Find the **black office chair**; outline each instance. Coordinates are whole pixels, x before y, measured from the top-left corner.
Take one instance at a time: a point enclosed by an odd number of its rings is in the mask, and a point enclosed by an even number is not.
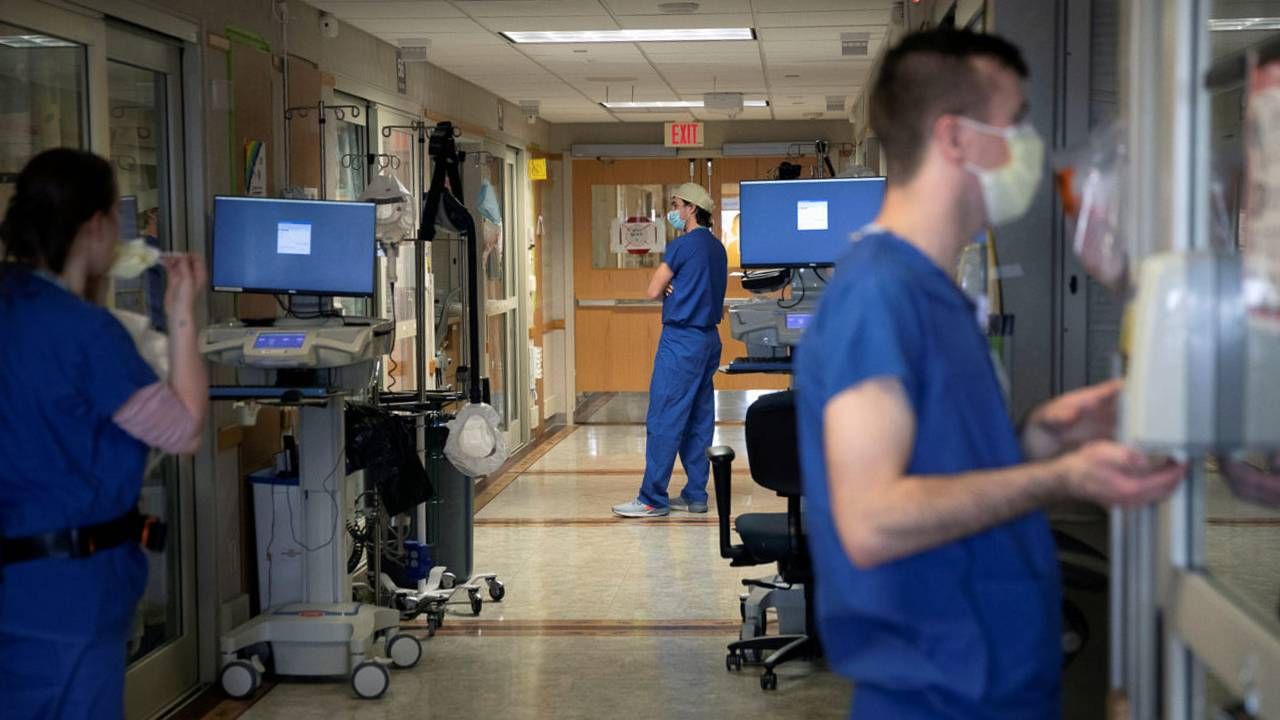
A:
[[[796,436],[796,416],[792,391],[764,395],[749,407],[746,420],[746,443],[752,478],[758,484],[787,498],[787,513],[749,513],[737,517],[736,529],[744,544],[732,545],[730,532],[732,464],[736,453],[729,447],[714,447],[706,451],[712,465],[719,522],[720,554],[735,566],[749,566],[776,563],[783,584],[776,586],[765,581],[744,580],[744,585],[783,590],[794,584],[802,584],[805,607],[805,633],[798,635],[762,635],[729,644],[726,663],[729,670],[740,670],[744,662],[772,651],[763,661],[762,688],[769,691],[777,688],[776,666],[789,660],[819,658],[821,650],[814,624],[814,598],[813,577],[801,517],[802,484]]]

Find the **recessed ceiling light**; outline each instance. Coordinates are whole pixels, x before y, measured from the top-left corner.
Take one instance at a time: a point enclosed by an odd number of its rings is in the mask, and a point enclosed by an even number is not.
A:
[[[1233,18],[1211,19],[1208,26],[1211,31],[1267,31],[1280,29],[1280,17],[1271,17],[1267,18]]]
[[[601,43],[688,42],[731,40],[755,40],[755,31],[751,28],[678,28],[674,29],[634,29],[587,31],[505,31],[498,33],[512,43],[523,44],[573,43]]]
[[[600,103],[603,107],[612,110],[653,110],[676,109],[695,109],[705,107],[705,101],[699,100],[659,101],[608,101]],[[769,104],[767,100],[743,100],[743,108],[767,108]]]
[[[587,76],[584,81],[595,83],[624,83],[637,81],[638,77],[628,76]]]

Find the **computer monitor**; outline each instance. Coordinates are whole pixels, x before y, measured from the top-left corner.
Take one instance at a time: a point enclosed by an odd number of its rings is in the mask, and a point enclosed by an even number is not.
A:
[[[138,224],[138,200],[136,196],[121,196],[119,200],[118,219],[119,237],[120,241],[130,241],[139,237]]]
[[[374,290],[375,248],[375,206],[369,203],[230,197],[215,197],[214,212],[212,286],[216,291],[335,296],[373,296]]]
[[[820,267],[832,265],[848,246],[854,233],[872,221],[880,210],[885,190],[885,178],[849,178],[781,181],[747,181],[740,184],[741,223],[740,232],[741,263],[743,268]]]

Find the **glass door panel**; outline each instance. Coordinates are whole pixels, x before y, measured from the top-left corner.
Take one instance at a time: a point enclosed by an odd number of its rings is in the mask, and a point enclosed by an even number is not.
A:
[[[0,22],[0,215],[7,206],[18,174],[27,161],[43,150],[58,147],[84,148],[87,140],[87,90],[86,49],[83,45],[30,29]]]

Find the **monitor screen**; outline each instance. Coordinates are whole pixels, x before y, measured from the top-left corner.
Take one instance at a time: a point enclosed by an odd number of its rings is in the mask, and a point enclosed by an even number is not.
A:
[[[126,242],[139,238],[138,225],[138,202],[136,196],[121,196],[119,200],[118,216],[119,220],[119,239]]]
[[[851,178],[783,181],[748,181],[740,184],[741,221],[740,242],[742,266],[746,268],[811,267],[832,265],[848,246],[854,233],[872,221],[879,212],[885,189],[885,178]]]
[[[371,203],[227,197],[216,197],[214,210],[212,286],[215,290],[234,292],[257,292],[344,296],[371,296],[374,290],[375,244],[375,208]]]

